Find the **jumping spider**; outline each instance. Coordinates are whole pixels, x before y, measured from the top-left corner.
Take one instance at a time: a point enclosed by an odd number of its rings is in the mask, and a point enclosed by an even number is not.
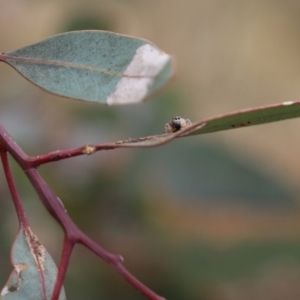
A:
[[[173,133],[185,128],[193,124],[192,123],[190,120],[191,119],[185,119],[179,116],[175,116],[177,117],[173,117],[170,122],[165,125],[165,133]]]

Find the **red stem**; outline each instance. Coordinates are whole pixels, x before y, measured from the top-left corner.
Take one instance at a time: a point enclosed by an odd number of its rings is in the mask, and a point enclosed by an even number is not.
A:
[[[0,147],[10,152],[14,159],[19,163],[23,170],[40,167],[40,165],[48,163],[82,155],[89,155],[102,150],[110,150],[118,148],[146,148],[160,146],[165,144],[176,138],[180,137],[186,134],[194,129],[196,127],[194,125],[190,127],[167,136],[166,135],[162,135],[145,137],[137,139],[131,139],[136,141],[127,142],[127,140],[116,142],[82,146],[80,147],[63,150],[58,150],[45,154],[32,157],[27,156],[21,148],[15,143],[10,135],[6,131],[0,123]],[[143,141],[147,140],[152,142],[147,144],[139,143],[139,140]],[[197,127],[205,126],[205,122],[202,124]]]
[[[65,238],[64,247],[60,263],[62,267],[60,265],[55,288],[57,295],[59,295],[58,288],[61,288],[70,256],[69,251],[76,243],[80,243],[95,253],[120,273],[122,277],[149,299],[154,300],[160,300],[164,299],[149,289],[130,273],[122,264],[123,260],[121,256],[109,252],[103,248],[80,230],[73,222],[65,210],[60,201],[53,191],[44,181],[36,169],[31,169],[26,171],[26,174],[43,203],[51,214],[63,228],[65,232]],[[56,300],[58,298],[52,298],[52,300]]]
[[[140,291],[144,296],[151,300],[162,300],[165,299],[156,294],[143,284],[126,269],[123,264],[123,258],[119,255],[114,254],[107,251],[81,231],[73,222],[67,213],[61,201],[53,191],[42,178],[35,168],[40,164],[84,154],[92,154],[87,152],[91,149],[96,151],[101,150],[113,149],[121,146],[116,143],[111,143],[93,146],[87,146],[66,150],[53,152],[42,156],[32,157],[28,157],[12,138],[0,123],[0,149],[2,161],[13,197],[14,201],[18,207],[18,217],[28,224],[12,178],[8,163],[6,150],[10,153],[23,170],[48,211],[62,227],[65,233],[64,247],[62,252],[60,264],[53,293],[51,300],[57,300],[64,280],[72,251],[76,243],[80,243],[89,249],[109,264],[129,283],[136,289]],[[174,139],[174,135],[166,140]]]
[[[11,169],[7,152],[3,151],[0,151],[1,159],[3,167],[7,182],[12,198],[17,214],[19,222],[19,224],[25,228],[29,228],[29,224],[27,218],[18,193]]]
[[[98,244],[94,242],[94,241],[84,234],[83,233],[79,240],[79,243],[83,244],[85,246],[95,253],[96,255],[100,256],[110,264],[124,279],[142,294],[149,299],[154,300],[162,300],[166,299],[158,295],[142,283],[136,278],[124,267],[123,262],[124,260],[122,256],[118,255],[111,255],[111,253],[107,259],[105,259],[102,255],[102,251],[104,250],[100,248]]]
[[[74,243],[65,236],[63,248],[57,276],[56,281],[51,299],[51,300],[55,300],[59,298],[60,292],[62,288],[67,269],[70,259],[75,243]]]

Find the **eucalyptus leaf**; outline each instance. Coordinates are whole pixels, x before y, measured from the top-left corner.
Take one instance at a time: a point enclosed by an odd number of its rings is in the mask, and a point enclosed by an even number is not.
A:
[[[300,101],[289,101],[278,104],[275,104],[252,108],[242,110],[214,117],[200,121],[194,122],[190,128],[188,133],[183,136],[187,136],[215,132],[219,131],[251,126],[278,121],[294,118],[300,117]]]
[[[29,227],[25,228],[21,226],[18,233],[12,248],[11,258],[13,267],[14,268],[7,282],[3,288],[0,295],[0,300],[50,300],[56,279],[57,273],[57,268],[53,260],[42,244],[41,244],[37,238],[32,232]],[[66,300],[64,289],[61,290],[59,300]]]
[[[138,103],[147,99],[160,90],[173,76],[173,60],[171,56],[165,53],[148,41],[105,31],[74,31],[54,36],[35,44],[1,55],[1,60],[12,66],[27,79],[44,90],[59,96],[111,105]]]
[[[232,129],[241,128],[273,122],[294,118],[300,117],[300,101],[290,101],[277,104],[275,104],[252,108],[237,111],[194,122],[190,125],[186,126],[180,130],[179,130],[174,133],[154,135],[150,136],[135,138],[131,138],[116,142],[115,145],[116,148],[128,148],[132,147],[141,148],[156,147],[170,142],[175,138],[184,137]]]

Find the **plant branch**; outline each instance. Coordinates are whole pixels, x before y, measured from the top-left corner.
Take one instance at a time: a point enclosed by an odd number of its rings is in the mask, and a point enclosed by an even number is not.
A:
[[[98,244],[94,242],[94,241],[84,234],[83,233],[79,240],[79,244],[80,243],[88,248],[92,251],[97,255],[100,256],[105,260],[129,283],[142,294],[149,299],[154,300],[162,300],[166,299],[158,295],[142,283],[136,278],[125,268],[123,264],[124,260],[122,256],[118,255],[112,255],[110,254],[106,259],[102,257],[101,253],[102,253],[103,249],[100,248]]]
[[[196,128],[194,124],[191,126],[173,134],[166,134],[132,139],[128,139],[112,143],[99,144],[95,145],[86,145],[82,147],[64,150],[58,150],[47,154],[34,157],[29,157],[17,144],[7,132],[0,123],[0,147],[1,157],[10,188],[14,199],[18,199],[17,204],[22,205],[16,191],[9,167],[8,163],[7,152],[11,154],[23,170],[48,211],[61,226],[65,233],[64,244],[55,286],[53,291],[52,300],[57,300],[61,290],[73,248],[78,243],[82,244],[113,267],[122,277],[136,289],[149,299],[154,300],[161,300],[165,299],[156,294],[137,279],[123,266],[123,258],[119,255],[114,254],[107,251],[81,231],[74,223],[67,213],[61,201],[54,192],[42,178],[36,169],[40,165],[85,154],[89,155],[101,150],[108,150],[118,148],[139,148],[160,146],[169,142],[175,138],[185,135]],[[20,215],[26,220],[24,210],[18,207],[17,211],[20,211]]]
[[[130,273],[122,264],[123,260],[121,256],[109,252],[103,248],[80,230],[73,222],[67,213],[60,200],[42,178],[36,169],[28,169],[25,173],[42,201],[49,212],[57,221],[61,225],[65,232],[65,240],[61,260],[54,291],[56,296],[58,297],[69,261],[72,249],[76,243],[82,244],[104,260],[120,273],[121,276],[135,288],[138,290],[149,299],[154,300],[162,300],[164,299],[149,289]],[[52,297],[52,300],[56,300],[57,298]]]
[[[13,201],[17,214],[19,222],[19,224],[25,228],[29,227],[28,219],[27,221],[26,215],[19,196],[13,176],[9,161],[8,155],[6,151],[0,151],[1,159],[4,171],[8,185]]]
[[[26,169],[25,164],[28,159],[28,157],[25,153],[18,145],[8,133],[0,123],[0,150],[9,152],[14,159],[16,160],[23,170]]]
[[[9,151],[14,158],[25,171],[32,168],[36,168],[44,164],[82,155],[90,155],[102,150],[111,150],[119,148],[145,148],[161,146],[171,141],[176,138],[184,136],[189,133],[206,125],[206,123],[198,122],[184,129],[172,134],[155,135],[137,138],[130,138],[115,142],[96,144],[88,144],[80,147],[63,150],[58,150],[50,152],[46,154],[30,157],[13,141],[13,139],[0,123],[0,147]]]
[[[69,237],[65,236],[64,241],[63,248],[60,261],[59,268],[57,276],[56,281],[52,295],[51,300],[55,300],[59,298],[60,292],[62,288],[66,273],[67,269],[73,249],[75,245],[74,241],[67,238]]]
[[[120,142],[92,146],[88,145],[83,147],[61,151],[56,151],[42,156],[38,156],[34,158],[28,157],[7,132],[0,123],[0,153],[4,169],[16,208],[19,219],[24,223],[28,224],[20,199],[17,192],[9,165],[7,151],[11,154],[23,170],[48,211],[61,226],[65,233],[64,245],[56,281],[52,297],[52,300],[57,300],[64,280],[72,251],[76,243],[80,243],[89,249],[109,264],[129,283],[136,289],[149,299],[154,300],[161,300],[165,299],[156,294],[137,279],[123,266],[123,258],[119,255],[114,254],[109,252],[103,248],[81,231],[74,223],[67,213],[62,203],[53,191],[42,178],[38,172],[34,167],[40,164],[84,154],[91,154],[96,151],[112,149],[120,147],[126,147],[125,143],[129,143],[133,140],[127,140]],[[173,139],[174,137],[167,137],[167,141]],[[144,137],[141,141],[145,141]]]

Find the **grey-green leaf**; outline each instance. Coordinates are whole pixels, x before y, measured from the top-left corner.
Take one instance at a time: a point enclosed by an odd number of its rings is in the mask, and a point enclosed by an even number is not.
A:
[[[132,147],[141,148],[156,147],[170,142],[175,138],[215,132],[219,131],[239,128],[246,127],[288,119],[300,117],[300,101],[290,101],[281,103],[247,109],[242,110],[217,116],[199,121],[193,122],[193,124],[184,128],[174,133],[148,136],[137,138],[132,138],[116,142],[115,145],[116,148],[128,148]]]
[[[1,55],[1,60],[9,64],[27,79],[48,92],[65,97],[111,105],[138,103],[150,97],[164,86],[173,77],[173,60],[171,56],[165,53],[148,41],[105,31],[75,31],[54,36],[35,44]]]
[[[42,244],[38,240],[36,236],[31,232],[30,228],[26,228],[26,230],[21,226],[16,238],[12,249],[11,258],[13,266],[13,270],[6,284],[3,288],[0,295],[0,300],[50,300],[56,279],[57,273],[57,269],[55,263]],[[59,300],[66,300],[64,289],[61,290]]]
[[[218,131],[245,127],[289,119],[294,118],[300,117],[300,101],[289,101],[278,104],[274,104],[242,110],[218,116],[193,123],[190,132],[184,136],[187,136],[208,133],[216,132]],[[199,125],[202,128],[198,128]]]

